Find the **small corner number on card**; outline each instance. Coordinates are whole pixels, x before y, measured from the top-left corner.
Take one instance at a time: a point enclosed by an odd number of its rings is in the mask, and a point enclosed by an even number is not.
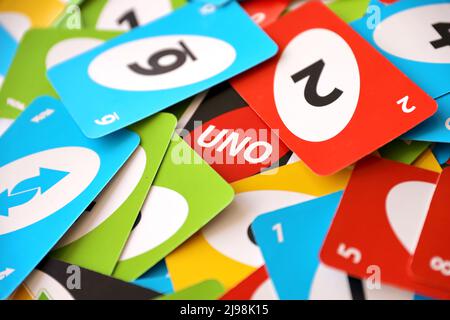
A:
[[[337,249],[337,254],[347,260],[349,260],[354,264],[358,264],[361,262],[362,256],[361,252],[358,248],[348,246],[344,243],[340,243]]]
[[[431,270],[438,272],[439,272],[446,277],[450,277],[450,260],[445,260],[442,258],[438,256],[435,256],[431,258],[430,262],[430,266]]]
[[[104,126],[107,125],[114,123],[116,121],[120,120],[120,118],[116,112],[113,112],[113,113],[105,115],[100,119],[96,119],[95,122],[98,125]]]
[[[397,101],[397,105],[401,106],[402,111],[405,113],[412,113],[416,108],[416,106],[411,105],[409,102],[409,96],[407,95]]]
[[[282,225],[281,223],[276,223],[278,224],[273,225],[272,229],[276,234],[277,238],[277,242],[281,244],[282,243],[284,242],[284,237]]]

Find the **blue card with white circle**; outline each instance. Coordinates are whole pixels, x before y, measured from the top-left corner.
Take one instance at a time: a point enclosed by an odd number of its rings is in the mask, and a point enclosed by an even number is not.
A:
[[[40,97],[31,104],[4,134],[0,139],[0,215],[0,299],[7,298],[51,249],[112,178],[138,146],[140,139],[138,135],[126,130],[119,131],[107,137],[93,140],[85,137],[62,105],[60,101],[49,97]]]
[[[416,0],[400,1],[387,5],[377,0],[372,0],[367,13],[363,18],[352,23],[352,27],[385,56],[404,73],[432,97],[437,98],[450,92],[450,84],[449,80],[450,70],[450,0]]]
[[[207,4],[193,2],[166,16],[111,40],[79,56],[55,66],[48,71],[48,76],[69,112],[87,137],[96,138],[104,136],[138,121],[230,78],[274,56],[278,49],[275,43],[259,28],[235,1],[216,8]]]

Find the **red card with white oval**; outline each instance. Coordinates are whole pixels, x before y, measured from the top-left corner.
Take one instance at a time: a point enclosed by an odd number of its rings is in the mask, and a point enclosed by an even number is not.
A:
[[[436,189],[424,227],[412,261],[411,268],[413,279],[421,283],[430,285],[450,291],[450,216],[449,212],[450,202],[450,167],[446,167],[440,177]]]
[[[439,175],[435,172],[388,160],[375,157],[368,157],[358,163],[353,172],[321,251],[320,258],[326,264],[344,271],[355,277],[365,279],[371,279],[374,284],[379,283],[391,284],[423,295],[435,298],[450,298],[450,293],[427,286],[416,283],[409,278],[408,268],[416,247],[423,226]]]
[[[293,11],[266,28],[266,31],[279,46],[279,54],[267,62],[234,79],[231,84],[270,127],[279,130],[281,139],[295,153],[317,174],[328,175],[343,169],[414,127],[435,113],[437,109],[436,102],[372,47],[349,26],[320,2],[311,2]]]

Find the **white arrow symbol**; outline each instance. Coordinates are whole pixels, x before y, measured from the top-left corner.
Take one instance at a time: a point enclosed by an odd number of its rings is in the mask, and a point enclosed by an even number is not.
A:
[[[15,270],[10,268],[6,268],[4,271],[0,272],[0,281],[4,279],[13,273]]]

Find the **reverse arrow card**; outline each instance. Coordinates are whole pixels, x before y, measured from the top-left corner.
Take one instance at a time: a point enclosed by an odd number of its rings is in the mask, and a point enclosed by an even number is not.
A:
[[[139,26],[147,24],[171,12],[175,9],[183,5],[188,1],[184,0],[129,0],[125,1],[119,0],[88,0],[81,5],[81,16],[84,28],[95,28],[99,30],[119,30],[126,31]]]
[[[410,300],[415,298],[414,293],[396,288],[383,284],[376,287],[369,282],[350,277],[345,273],[326,266],[319,261],[319,252],[342,195],[342,191],[317,199],[302,203],[259,216],[252,225],[256,240],[261,249],[269,273],[276,291],[281,299],[296,300],[390,300]]]
[[[225,208],[233,199],[233,189],[184,142],[180,137],[175,136],[171,142],[159,170],[155,180],[145,201],[135,227],[130,235],[114,271],[113,276],[126,281],[135,280],[189,238]]]
[[[269,128],[227,82],[209,90],[206,94],[202,93],[193,100],[180,119],[178,126],[185,141],[228,182],[239,180],[259,173],[266,168],[286,164],[292,154],[273,131]]]
[[[254,219],[261,214],[344,189],[350,176],[350,170],[345,170],[329,177],[320,177],[313,173],[305,164],[300,162],[267,171],[261,174],[232,183],[236,195],[231,205],[197,234],[167,257],[166,261],[175,291],[207,279],[218,279],[228,290],[234,287],[259,268],[264,265],[264,260],[250,230],[250,226]]]
[[[281,48],[277,57],[253,69],[232,81],[232,85],[271,128],[279,130],[281,140],[315,172],[322,175],[332,174],[348,166],[414,127],[435,113],[437,106],[435,101],[404,75],[346,24],[322,4],[318,2],[309,2],[285,16],[265,29]]]
[[[449,233],[450,223],[450,217],[448,211],[450,196],[450,168],[446,168],[442,173],[438,181],[435,193],[434,193],[427,218],[411,263],[411,271],[414,279],[418,282],[446,290],[450,290],[450,251],[448,245],[450,241]]]
[[[443,291],[414,283],[408,275],[408,267],[417,245],[436,185],[439,174],[435,172],[375,157],[369,157],[356,165],[322,249],[321,254],[321,259],[326,265],[334,267],[344,271],[355,277],[364,279],[374,276],[379,277],[379,281],[435,298],[450,298],[449,294]]]
[[[150,300],[162,295],[160,292],[150,290],[82,268],[76,265],[69,264],[55,259],[44,259],[37,267],[26,279],[15,292],[12,297],[13,300]]]
[[[0,280],[0,298],[7,298],[57,242],[106,185],[139,145],[139,136],[129,131],[122,131],[107,138],[95,140],[89,140],[83,135],[59,101],[49,97],[43,97],[36,100],[16,121],[0,139],[0,209],[0,245],[2,252],[0,259],[0,270],[11,269],[12,273]]]
[[[276,292],[271,279],[269,277],[265,266],[262,266],[235,287],[227,292],[220,300],[279,300],[278,295]]]
[[[77,221],[52,250],[51,256],[60,260],[73,264],[107,275],[111,275],[130,233],[166,151],[176,125],[176,119],[172,114],[160,113],[129,128],[141,137],[141,144],[126,163],[103,191],[90,205],[87,210]]]
[[[378,9],[368,14],[358,21],[352,23],[353,28],[409,77],[435,99],[450,92],[450,85],[448,78],[450,71],[450,14],[450,0],[411,0],[409,1],[399,1],[390,5],[384,5],[376,1],[372,1],[372,7],[376,5]]]
[[[48,71],[48,76],[65,105],[82,130],[88,137],[95,138],[108,134],[142,119],[228,79],[268,59],[276,53],[277,46],[249,17],[234,1],[225,6],[209,11],[210,6],[199,3],[189,4],[154,22],[135,29],[75,58],[55,66]],[[74,88],[75,86],[84,93],[81,97]],[[68,79],[67,74],[72,74]]]
[[[450,94],[447,94],[435,100],[438,104],[438,110],[433,116],[422,123],[401,137],[404,139],[420,141],[425,141],[445,143],[450,143]]]
[[[52,23],[63,10],[65,6],[65,0],[43,0],[38,2],[33,0],[2,0],[0,3],[0,46],[2,49],[0,52],[0,86],[13,59],[17,46],[25,32],[31,27],[49,27]]]
[[[120,34],[117,32],[109,32],[90,30],[64,30],[52,28],[53,29],[33,29],[26,33],[19,46],[3,86],[0,91],[0,118],[9,119],[14,119],[36,98],[43,95],[50,96],[57,98],[57,94],[49,82],[46,75],[47,69],[94,47]]]

